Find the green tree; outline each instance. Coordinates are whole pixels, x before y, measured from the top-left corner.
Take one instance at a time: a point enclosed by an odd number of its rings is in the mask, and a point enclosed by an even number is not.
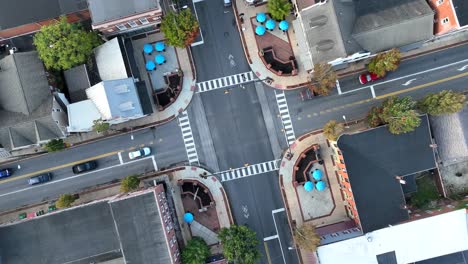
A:
[[[63,141],[63,139],[53,139],[44,145],[45,149],[49,152],[53,152],[65,149],[65,145]]]
[[[328,139],[331,141],[336,141],[341,134],[343,133],[344,129],[344,127],[342,123],[339,123],[335,120],[330,120],[324,125],[323,129],[323,133],[327,139]]]
[[[286,16],[290,14],[292,7],[291,3],[287,0],[269,0],[267,6],[268,13],[270,13],[271,17],[276,20],[284,20]]]
[[[456,92],[448,90],[444,90],[438,93],[430,93],[425,96],[419,103],[419,109],[422,111],[431,115],[439,115],[450,114],[458,112],[463,109],[464,105],[466,99],[464,94],[460,92]]]
[[[223,245],[224,255],[229,262],[234,262],[240,264],[253,264],[257,262],[260,258],[260,254],[257,248],[259,242],[256,237],[256,233],[245,226],[232,225],[228,228],[222,228],[218,234],[218,237]]]
[[[69,69],[77,65],[85,63],[95,47],[101,43],[99,36],[94,32],[88,32],[83,29],[80,24],[72,24],[67,22],[66,17],[62,16],[59,22],[41,27],[41,29],[34,37],[34,44],[38,52],[39,56],[44,63],[47,69],[54,70],[64,70]]]
[[[133,191],[138,189],[139,187],[140,181],[136,175],[132,175],[126,177],[122,180],[120,188],[121,192],[125,192],[124,193]]]
[[[331,65],[327,63],[316,63],[318,64],[314,64],[314,69],[312,79],[312,83],[315,85],[311,87],[314,91],[321,95],[328,95],[333,88],[335,88],[336,84],[337,76],[335,72],[333,70]]]
[[[59,199],[55,202],[55,206],[58,208],[66,208],[70,207],[73,202],[75,201],[75,197],[73,195],[69,194],[64,194],[59,197]]]
[[[389,131],[393,134],[397,134],[409,132],[414,131],[421,124],[421,120],[418,114],[415,110],[416,102],[411,99],[411,97],[405,97],[401,98],[395,97],[391,97],[386,99],[378,109],[371,109],[371,113],[368,114],[368,122],[370,115],[378,115],[378,117],[383,123],[388,124]],[[371,126],[373,125],[369,123]]]
[[[401,59],[401,54],[399,50],[394,48],[386,52],[379,53],[378,55],[374,57],[368,65],[368,71],[377,75],[381,77],[385,76],[386,72],[391,71],[395,71],[398,67],[400,63]]]
[[[161,23],[161,30],[164,34],[167,40],[167,44],[178,47],[183,48],[191,44],[195,40],[198,35],[199,31],[199,24],[195,17],[189,8],[187,8],[178,13],[170,12],[165,15]]]
[[[187,264],[205,264],[206,262],[206,258],[210,256],[210,251],[208,246],[204,240],[202,238],[198,237],[193,237],[182,250],[182,263]]]
[[[383,122],[380,117],[381,112],[381,108],[377,107],[372,107],[368,113],[367,116],[367,121],[370,127],[376,127],[383,124]]]
[[[109,130],[110,124],[106,122],[105,123],[102,119],[98,119],[93,121],[93,130],[99,133]]]
[[[319,235],[316,233],[315,226],[310,223],[305,223],[300,227],[295,229],[294,232],[294,237],[295,241],[300,248],[306,251],[314,252],[319,245],[321,240]]]

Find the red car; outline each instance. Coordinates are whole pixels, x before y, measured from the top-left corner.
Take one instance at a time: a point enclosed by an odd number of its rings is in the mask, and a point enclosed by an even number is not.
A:
[[[363,74],[359,75],[359,81],[361,84],[365,84],[369,82],[375,81],[380,79],[382,78],[373,73],[368,73],[370,72]]]

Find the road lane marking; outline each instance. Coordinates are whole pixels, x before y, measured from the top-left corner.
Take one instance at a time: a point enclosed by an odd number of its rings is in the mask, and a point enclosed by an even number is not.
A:
[[[468,69],[468,65],[464,65],[464,66],[456,70],[460,71],[464,71],[467,67]]]
[[[280,209],[276,209],[272,211],[272,214],[274,214],[285,211],[285,208],[278,208]]]
[[[339,81],[338,80],[337,78],[336,81],[336,85],[338,92],[338,94],[342,94],[342,93]]]
[[[279,117],[281,118],[281,122],[284,130],[284,133],[283,133],[288,144],[289,145],[293,144],[296,139],[289,110],[289,109],[284,91],[276,91],[275,89],[275,95],[278,108],[279,112]]]
[[[406,86],[407,86],[411,84],[413,81],[417,80],[417,78],[415,78],[408,80],[408,81],[401,85]]]
[[[155,171],[158,171],[158,167],[156,162],[155,157],[154,155],[151,156],[153,164]]]
[[[228,170],[215,173],[214,174],[221,176],[221,181],[223,182],[237,179],[255,175],[269,172],[279,170],[278,163],[281,160],[273,160],[271,161],[265,162],[246,166]]]
[[[52,184],[55,184],[60,182],[69,180],[88,175],[89,174],[100,172],[105,170],[123,166],[124,165],[130,164],[138,162],[152,158],[150,157],[145,157],[143,158],[142,158],[124,163],[111,166],[96,170],[85,173],[72,176],[61,179],[56,180],[52,180],[52,181],[37,185],[18,190],[3,194],[0,194],[0,198],[1,197],[29,190],[33,189],[38,188]]]
[[[189,163],[195,163],[199,164],[199,160],[195,143],[195,139],[194,139],[190,123],[190,120],[187,111],[183,111],[178,117],[179,125],[182,135]]]
[[[373,99],[374,98],[376,97],[375,91],[373,86],[370,87],[370,88]]]
[[[279,238],[278,237],[278,235],[274,235],[272,236],[271,236],[264,238],[264,241],[268,241],[271,240]]]
[[[92,157],[69,163],[60,165],[55,167],[45,169],[26,174],[20,175],[12,178],[8,178],[0,181],[0,185],[1,184],[17,180],[26,178],[48,172],[60,169],[78,164],[92,160],[94,160],[110,156],[115,155],[123,151],[121,150],[117,151],[115,151]]]
[[[223,77],[211,80],[200,82],[196,84],[197,88],[197,89],[196,93],[200,93],[209,91],[217,89],[224,88],[237,85],[241,85],[245,83],[253,82],[257,79],[256,75],[251,71],[247,72],[246,72],[228,76]]]
[[[123,164],[123,159],[120,151],[119,153],[118,151],[118,155],[120,164]]]
[[[286,264],[286,262],[282,245],[277,226],[276,221],[274,215],[276,213],[282,212],[286,209],[283,208],[278,209],[272,210],[272,216],[274,223],[275,228],[278,240],[282,255],[284,263],[285,264]]]
[[[264,245],[267,258],[268,263],[271,264],[271,258],[270,256],[268,247],[266,242],[264,242]]]
[[[468,62],[468,59],[464,59],[464,60],[459,61],[441,66],[433,68],[419,72],[396,78],[384,81],[368,86],[366,86],[351,90],[343,92],[342,94],[345,94],[350,93],[369,88],[372,86],[376,86],[392,82],[396,81],[410,77],[426,73],[439,70],[462,63],[464,63]]]

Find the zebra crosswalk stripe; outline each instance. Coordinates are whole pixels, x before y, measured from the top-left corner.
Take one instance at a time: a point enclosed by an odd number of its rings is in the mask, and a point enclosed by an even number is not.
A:
[[[246,72],[229,76],[227,76],[215,79],[197,83],[197,93],[199,93],[231,86],[239,84],[246,83],[254,81],[257,77],[255,75],[252,71],[248,71],[250,72]]]
[[[198,155],[196,149],[196,147],[192,132],[188,115],[186,111],[185,111],[180,114],[178,119],[179,121],[179,125],[182,133],[182,137],[184,142],[185,147],[189,163],[199,163]]]
[[[219,172],[214,174],[222,176],[221,177],[221,182],[233,180],[240,178],[256,175],[261,174],[268,172],[279,170],[278,163],[281,160],[271,160],[273,161],[269,161],[261,163],[251,165],[230,170]]]
[[[283,124],[285,137],[288,144],[289,145],[293,144],[296,139],[295,136],[294,130],[292,124],[291,116],[290,116],[286,98],[284,91],[275,91],[275,95],[279,111],[282,124]]]

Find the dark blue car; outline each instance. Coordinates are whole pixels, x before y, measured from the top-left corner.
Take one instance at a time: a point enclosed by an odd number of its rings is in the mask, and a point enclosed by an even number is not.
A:
[[[4,169],[0,169],[0,178],[4,178],[8,177],[12,175],[12,169],[8,168]]]

